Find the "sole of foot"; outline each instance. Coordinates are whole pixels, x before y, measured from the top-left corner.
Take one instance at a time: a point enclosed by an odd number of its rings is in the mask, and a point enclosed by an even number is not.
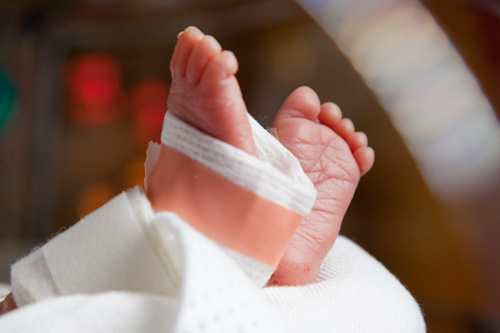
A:
[[[314,282],[321,264],[334,243],[339,233],[342,221],[354,194],[361,176],[370,170],[374,162],[374,150],[369,147],[366,135],[361,132],[356,132],[352,121],[343,117],[340,108],[332,103],[321,104],[317,94],[309,87],[299,87],[288,97],[280,109],[272,125],[276,130],[279,141],[297,157],[303,169],[317,189],[318,195],[311,213],[303,218],[282,259],[278,268],[270,280],[270,285],[301,285]]]

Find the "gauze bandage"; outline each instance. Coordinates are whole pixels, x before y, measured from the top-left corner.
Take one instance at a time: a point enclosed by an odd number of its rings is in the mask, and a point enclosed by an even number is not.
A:
[[[279,142],[262,128],[253,118],[249,116],[255,142],[258,150],[259,158],[250,155],[234,147],[213,138],[195,129],[167,112],[164,123],[160,153],[153,147],[148,150],[149,159],[146,164],[146,188],[154,209],[174,212],[193,227],[225,247],[273,267],[277,267],[287,245],[303,215],[308,214],[314,202],[316,192],[312,184],[302,171],[299,162]]]

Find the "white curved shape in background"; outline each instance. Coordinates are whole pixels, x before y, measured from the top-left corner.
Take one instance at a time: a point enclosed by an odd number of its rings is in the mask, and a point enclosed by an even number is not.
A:
[[[448,38],[427,10],[417,0],[298,0],[318,21],[333,39],[367,83],[388,113],[416,160],[427,182],[436,195],[446,198],[466,197],[483,191],[500,179],[500,124],[493,109],[476,80]]]

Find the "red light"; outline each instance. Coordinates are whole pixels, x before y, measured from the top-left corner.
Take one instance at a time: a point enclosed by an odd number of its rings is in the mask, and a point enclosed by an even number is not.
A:
[[[135,130],[140,144],[146,146],[151,141],[159,142],[163,123],[163,119],[166,111],[166,103],[169,92],[169,84],[163,81],[154,79],[147,79],[149,80],[144,80],[135,86],[132,92],[132,106],[134,118]]]
[[[70,100],[70,113],[76,122],[83,125],[107,125],[119,117],[123,112],[123,95],[121,87],[121,70],[117,61],[109,55],[103,54],[87,54],[70,62],[67,68],[67,84]]]

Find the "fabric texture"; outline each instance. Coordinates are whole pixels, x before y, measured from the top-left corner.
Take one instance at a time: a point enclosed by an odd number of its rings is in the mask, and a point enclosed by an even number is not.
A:
[[[11,275],[12,291],[20,309],[0,317],[0,332],[187,332],[425,332],[425,324],[421,311],[411,295],[394,276],[372,257],[349,240],[339,237],[320,269],[317,282],[307,286],[262,288],[272,272],[272,268],[221,246],[197,231],[171,212],[154,212],[143,191],[138,187],[121,194],[87,217],[13,265]],[[259,157],[268,156],[266,165],[271,164],[279,174],[298,189],[280,202],[299,210],[306,206],[300,202],[300,175],[294,166],[287,166],[288,155],[270,140],[270,135],[263,134],[259,150]],[[263,177],[252,173],[237,176],[239,168],[231,168],[232,160],[227,160],[228,167],[219,159],[213,163],[221,173],[234,173],[234,180],[256,176],[257,181]],[[258,186],[257,193],[273,200],[273,190],[263,192]],[[189,145],[196,152],[196,140]],[[305,194],[311,189],[304,183]],[[179,137],[176,142],[184,141],[185,137]]]
[[[300,287],[278,287],[258,288],[221,248],[170,213],[158,213],[153,220],[159,233],[181,259],[180,282],[177,296],[170,297],[158,295],[153,289],[140,293],[125,291],[109,291],[96,293],[76,294],[47,298],[0,317],[0,332],[39,332],[44,330],[59,332],[101,332],[112,331],[135,332],[321,332],[425,332],[425,325],[419,307],[407,290],[378,262],[358,246],[340,236],[322,266],[316,283]],[[112,209],[106,206],[100,209],[113,213]],[[114,206],[119,210],[127,207]]]

